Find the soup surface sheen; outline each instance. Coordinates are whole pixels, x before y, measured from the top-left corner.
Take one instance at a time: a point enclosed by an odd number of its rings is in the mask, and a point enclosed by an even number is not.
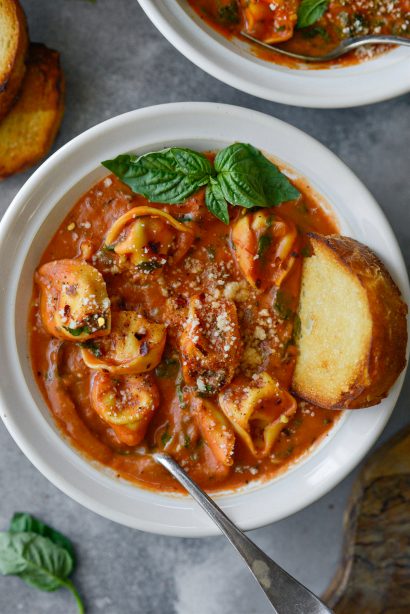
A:
[[[91,265],[102,274],[110,301],[112,334],[83,342],[74,337],[67,340],[54,338],[43,325],[38,282],[51,291],[60,281],[46,282],[37,271],[29,319],[31,358],[37,382],[59,428],[80,452],[115,471],[116,475],[157,491],[180,491],[172,477],[149,456],[155,450],[169,452],[207,491],[235,489],[255,480],[266,480],[282,471],[324,437],[341,414],[296,400],[289,391],[296,356],[297,308],[303,257],[310,257],[306,235],[310,230],[325,234],[338,232],[337,226],[303,178],[293,182],[302,194],[298,199],[272,208],[248,212],[231,206],[229,227],[217,219],[205,208],[203,188],[181,205],[155,205],[136,194],[111,174],[91,188],[70,211],[45,250],[39,266],[63,259]],[[137,376],[95,367],[103,359],[111,370],[121,340],[108,347],[115,327],[132,329],[128,316],[130,312],[145,324],[125,339],[124,353],[129,345],[137,347],[140,361],[145,360],[145,372]],[[151,207],[142,218],[134,213],[118,235],[124,246],[135,230],[152,233],[142,252],[150,256],[130,269],[124,256],[118,256],[106,238],[113,235],[113,224],[134,207]],[[141,399],[151,399],[139,437],[123,416],[131,407],[136,391]],[[162,217],[155,217],[155,210],[169,213],[188,233],[181,232]],[[152,340],[164,324],[166,328],[166,346],[152,345]],[[175,251],[168,261],[164,241]],[[76,290],[73,285],[63,286],[67,296]],[[110,411],[103,403],[113,401]],[[61,317],[67,317],[63,307]]]

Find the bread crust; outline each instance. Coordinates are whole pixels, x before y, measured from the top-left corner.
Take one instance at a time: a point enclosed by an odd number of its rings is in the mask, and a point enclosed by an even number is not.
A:
[[[347,392],[341,393],[339,400],[330,405],[325,398],[321,397],[320,391],[304,390],[298,385],[295,391],[299,396],[319,406],[334,409],[354,409],[377,405],[387,394],[406,364],[407,330],[407,307],[402,298],[399,290],[385,266],[375,254],[366,246],[353,239],[338,235],[325,236],[314,233],[309,233],[313,249],[315,242],[322,243],[330,250],[341,266],[357,279],[366,293],[372,324],[371,342],[364,360]]]
[[[27,63],[27,71],[19,99],[10,112],[0,124],[0,179],[24,170],[33,165],[46,155],[54,140],[60,126],[64,110],[64,79],[60,64],[60,57],[58,52],[50,49],[41,44],[31,43]]]
[[[10,51],[7,58],[2,59],[4,65],[2,69],[0,67],[0,121],[5,117],[12,107],[17,97],[22,84],[26,70],[26,61],[29,43],[27,24],[25,14],[18,0],[4,0],[3,11],[3,15],[0,15],[0,19],[7,18],[15,24],[15,30],[9,34],[10,38]]]

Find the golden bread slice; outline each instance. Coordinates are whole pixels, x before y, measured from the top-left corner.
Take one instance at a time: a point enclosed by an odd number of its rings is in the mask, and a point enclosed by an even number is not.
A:
[[[407,308],[396,285],[383,264],[369,248],[350,238],[337,235],[326,236],[310,233],[310,239],[313,255],[304,259],[300,302],[298,311],[301,325],[298,341],[298,355],[292,385],[294,392],[300,397],[321,407],[334,409],[367,407],[379,403],[386,395],[406,363],[407,327]]]
[[[26,69],[26,58],[28,46],[28,35],[25,15],[18,1],[19,0],[0,0],[0,120],[10,111],[22,84]]]
[[[30,44],[26,74],[19,99],[8,114],[0,124],[0,178],[19,172],[34,164],[45,155],[51,146],[59,128],[63,113],[63,97],[64,83],[58,52],[51,50],[40,44]]]

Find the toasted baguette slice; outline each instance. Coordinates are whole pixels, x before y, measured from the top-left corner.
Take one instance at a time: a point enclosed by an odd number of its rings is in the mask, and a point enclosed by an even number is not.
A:
[[[313,255],[304,260],[299,313],[301,328],[298,343],[298,354],[292,387],[298,396],[319,406],[334,409],[367,407],[379,403],[386,395],[406,363],[407,327],[406,317],[407,309],[398,289],[385,267],[371,250],[353,239],[336,235],[326,236],[310,233]]]
[[[22,84],[26,69],[26,58],[28,47],[28,37],[26,19],[22,8],[17,0],[0,0],[0,120],[8,113],[14,102]]]
[[[60,125],[63,113],[63,77],[60,65],[58,53],[40,44],[31,44],[27,64],[27,71],[19,98],[8,115],[3,120],[0,124],[0,178],[19,172],[34,164],[46,154],[53,142]]]

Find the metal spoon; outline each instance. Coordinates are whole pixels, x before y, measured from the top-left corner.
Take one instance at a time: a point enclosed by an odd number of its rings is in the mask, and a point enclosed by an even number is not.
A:
[[[243,558],[254,576],[265,593],[276,614],[332,614],[331,610],[320,601],[314,594],[286,572],[273,561],[261,550],[240,530],[234,525],[219,507],[188,475],[173,458],[166,454],[157,453],[153,455],[156,461],[165,467],[193,497],[197,502],[208,514]]]
[[[359,47],[368,44],[392,44],[410,47],[410,39],[408,38],[391,35],[372,35],[353,37],[345,39],[336,47],[330,52],[321,56],[313,56],[295,53],[273,45],[264,42],[242,31],[241,35],[256,44],[264,48],[287,56],[299,60],[309,62],[324,62],[334,60]]]

